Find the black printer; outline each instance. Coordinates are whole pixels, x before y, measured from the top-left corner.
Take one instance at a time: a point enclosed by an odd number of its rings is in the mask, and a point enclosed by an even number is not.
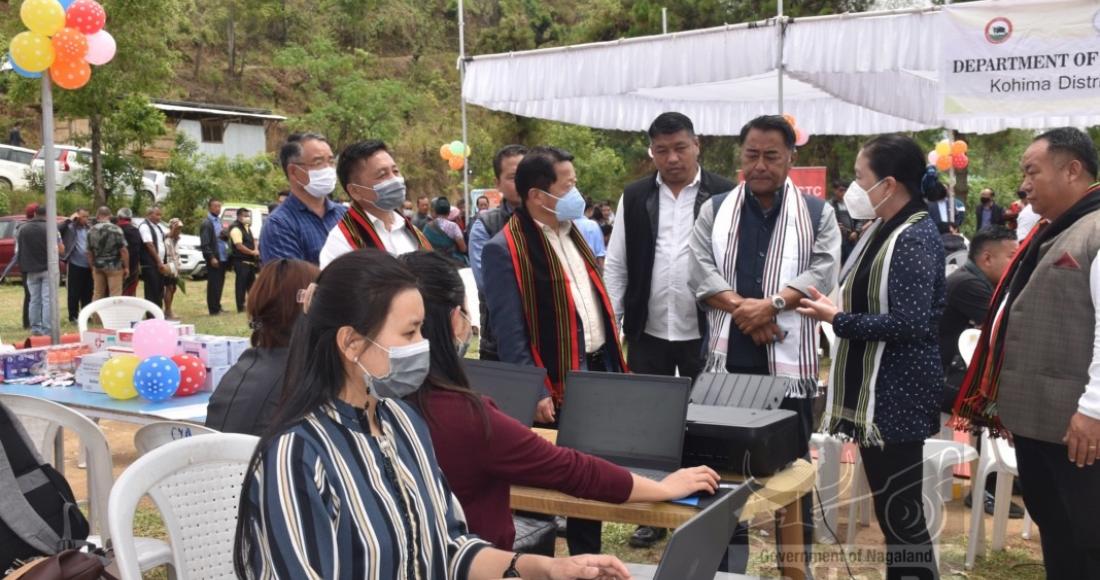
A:
[[[749,476],[762,477],[774,474],[806,454],[809,444],[799,436],[798,416],[792,411],[777,409],[786,390],[787,379],[766,376],[708,373],[700,376],[693,388],[692,401],[688,409],[683,455],[683,467],[707,465],[717,470]]]

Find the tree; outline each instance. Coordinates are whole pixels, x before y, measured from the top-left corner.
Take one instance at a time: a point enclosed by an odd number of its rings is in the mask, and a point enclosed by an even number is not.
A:
[[[135,109],[134,95],[144,96],[165,94],[171,82],[176,53],[170,46],[165,31],[172,28],[177,14],[177,2],[173,0],[104,0],[103,4],[109,16],[110,31],[117,41],[117,55],[111,63],[94,69],[91,81],[79,91],[55,91],[57,111],[62,115],[71,118],[87,118],[89,122],[89,142],[92,153],[92,177],[95,206],[105,205],[107,200],[103,171],[103,154],[108,140],[117,144],[119,137],[104,134],[117,126],[125,134],[133,135],[134,125],[117,117],[117,123],[105,125],[105,121],[125,103],[136,116],[139,126],[144,126],[150,115],[149,111],[139,112]]]

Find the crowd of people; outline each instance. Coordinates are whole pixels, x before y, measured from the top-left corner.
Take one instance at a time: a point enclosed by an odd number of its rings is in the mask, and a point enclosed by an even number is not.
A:
[[[247,310],[253,345],[216,389],[208,409],[210,426],[262,436],[245,484],[238,523],[235,565],[242,576],[357,576],[363,561],[380,567],[383,576],[479,578],[623,576],[618,560],[595,555],[560,559],[510,553],[515,535],[507,502],[510,484],[538,486],[610,502],[660,500],[716,490],[719,476],[707,466],[681,470],[657,483],[591,456],[551,446],[473,391],[460,363],[474,335],[458,268],[469,264],[480,296],[480,358],[544,368],[548,374],[535,421],[552,428],[560,418],[570,370],[696,377],[705,372],[775,376],[788,385],[781,407],[795,413],[804,456],[817,429],[857,443],[887,549],[887,578],[937,578],[939,574],[921,497],[924,441],[942,428],[941,411],[953,412],[953,426],[1014,439],[1024,502],[1040,529],[1048,576],[1060,578],[1100,578],[1100,383],[1096,304],[1100,299],[1100,193],[1095,144],[1081,131],[1067,127],[1040,134],[1022,156],[1019,199],[1005,210],[986,189],[973,209],[948,195],[914,140],[889,134],[866,141],[853,161],[853,180],[836,184],[830,201],[804,194],[789,178],[797,157],[795,129],[780,115],[754,118],[740,132],[740,184],[700,166],[700,143],[689,117],[663,112],[647,130],[654,172],[624,186],[615,211],[582,195],[573,155],[559,147],[504,145],[492,159],[499,205],[478,197],[473,215],[443,197],[410,199],[397,160],[381,140],[350,144],[337,156],[321,134],[296,134],[278,153],[290,191],[265,220],[261,240],[252,240],[245,211],[224,234],[216,200],[202,226],[203,249],[218,296],[226,262],[236,255],[237,307]],[[159,298],[173,260],[157,208],[151,209],[134,248],[121,211],[115,226],[103,208],[90,235],[79,212],[62,231],[61,247],[85,248],[96,294],[126,287],[140,269],[148,297]],[[601,522],[570,519],[565,528],[570,553],[600,554]],[[747,532],[737,530],[722,569],[741,572],[747,560]],[[819,383],[821,322],[835,331],[827,384]],[[979,347],[968,365],[957,340],[969,328],[981,328]],[[652,546],[666,531],[640,526],[630,539],[634,546]],[[807,551],[813,546],[812,497],[800,502]],[[968,257],[948,275],[948,253],[960,239]],[[970,241],[958,235],[968,210],[980,227]],[[35,263],[27,262],[28,285],[40,287]],[[817,397],[825,396],[824,417],[813,415]],[[351,201],[345,205],[332,198],[338,185]]]

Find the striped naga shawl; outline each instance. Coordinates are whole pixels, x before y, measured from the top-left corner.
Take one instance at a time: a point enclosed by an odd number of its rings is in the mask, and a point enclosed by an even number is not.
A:
[[[382,435],[372,437],[365,411],[337,400],[314,411],[276,437],[261,452],[245,497],[240,498],[251,524],[239,540],[248,546],[247,577],[340,580],[466,580],[475,555],[489,544],[468,533],[462,508],[448,487],[437,463],[427,426],[416,412],[402,401],[380,399],[375,410]]]
[[[555,251],[526,209],[519,208],[513,215],[502,231],[506,241],[516,277],[530,338],[532,357],[537,365],[547,370],[547,387],[557,405],[562,402],[566,375],[571,370],[579,370],[579,360],[585,353],[580,342],[579,319],[570,286],[571,281]],[[617,358],[620,368],[627,373],[627,368],[618,339],[619,334],[607,292],[597,268],[596,260],[583,237],[576,227],[571,226],[570,237],[583,256],[587,273],[600,300],[605,325],[607,354]]]
[[[875,422],[874,412],[877,379],[886,344],[882,341],[853,341],[841,338],[837,344],[830,371],[825,414],[822,420],[822,431],[856,440],[861,446],[882,446],[884,442]],[[916,211],[890,232],[883,232],[884,222],[880,219],[875,221],[863,235],[841,273],[840,300],[839,309],[843,312],[877,315],[890,313],[888,285],[894,248],[899,236],[909,227],[928,216],[927,211]],[[869,247],[877,236],[882,234],[888,236],[873,255]],[[865,266],[870,268],[870,274],[865,283],[857,274]]]
[[[768,247],[762,282],[763,296],[773,296],[782,290],[787,283],[809,268],[811,262],[815,230],[808,207],[797,187],[788,179],[785,184],[779,216]],[[788,395],[801,397],[809,394],[802,385],[815,386],[818,378],[817,335],[818,322],[787,309],[776,316],[776,324],[787,334],[784,340],[767,346],[770,375],[793,379]],[[746,200],[746,185],[742,183],[725,197],[715,211],[712,242],[716,265],[736,292],[736,272],[741,216]],[[725,372],[732,315],[723,310],[713,309],[707,314],[710,331],[707,372]]]
[[[355,249],[372,248],[387,251],[368,215],[353,203],[337,226],[348,242]],[[415,236],[420,250],[432,250],[432,246],[421,231],[413,225],[409,218],[403,215],[400,217],[405,221],[406,229]]]

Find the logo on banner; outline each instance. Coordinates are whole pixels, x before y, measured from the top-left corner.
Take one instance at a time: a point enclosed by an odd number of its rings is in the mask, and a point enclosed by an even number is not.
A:
[[[985,34],[986,40],[992,44],[1002,44],[1010,38],[1013,31],[1013,26],[1010,20],[1004,17],[998,17],[989,21],[985,28]]]

